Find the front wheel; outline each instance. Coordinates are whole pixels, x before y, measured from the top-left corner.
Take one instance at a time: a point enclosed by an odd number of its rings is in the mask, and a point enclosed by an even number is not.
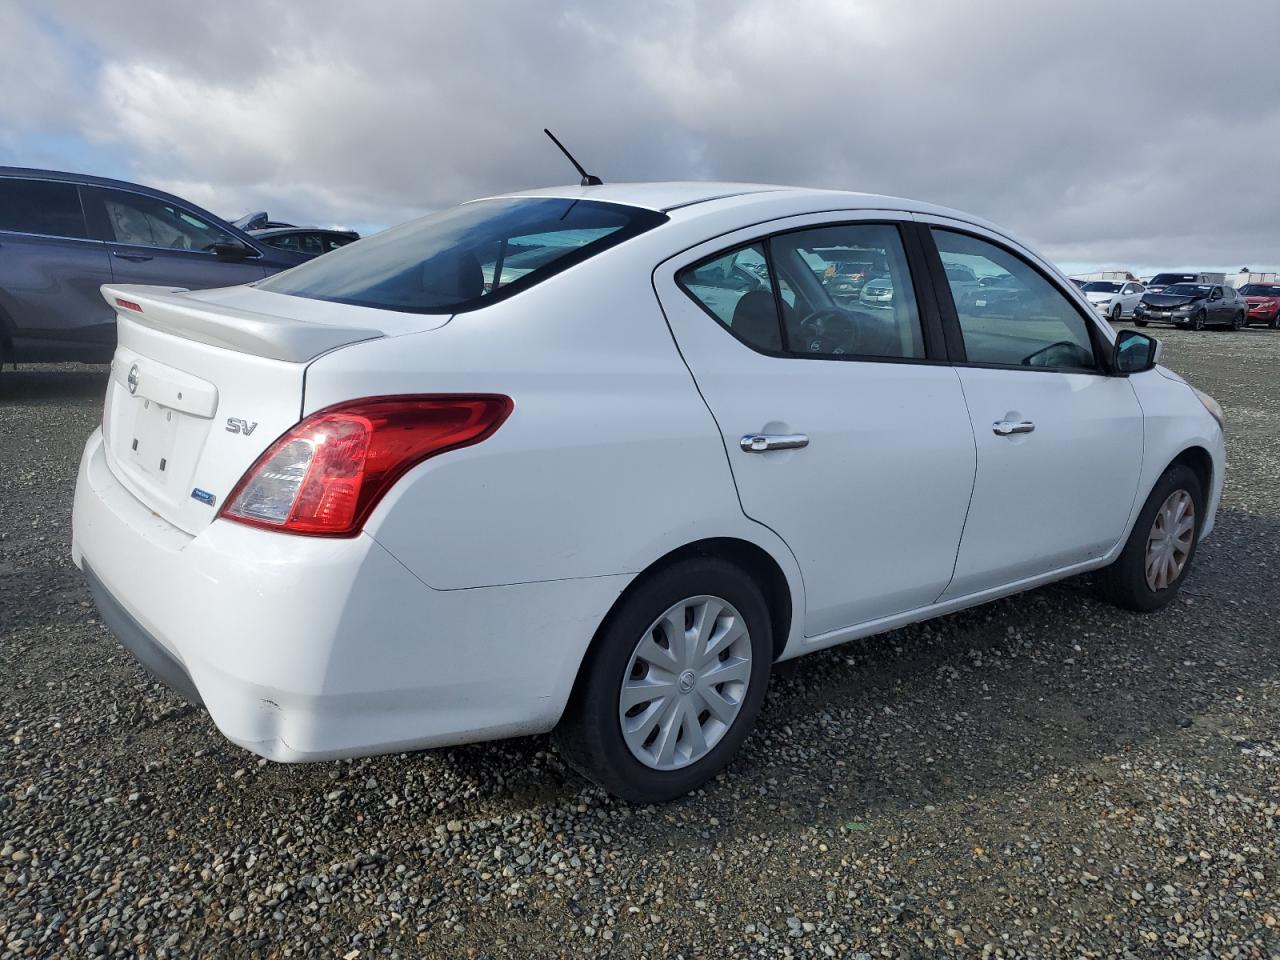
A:
[[[1205,323],[1206,317],[1204,311],[1197,312],[1192,321],[1192,329],[1198,331],[1203,331],[1205,327]]]
[[[1139,319],[1135,319],[1134,323],[1136,327],[1144,328],[1148,325],[1148,321]]]
[[[1270,321],[1269,325],[1271,329],[1280,329],[1280,312],[1278,312],[1276,316]]]
[[[764,699],[771,668],[773,642],[768,610],[758,587],[742,569],[716,558],[690,558],[649,576],[626,597],[601,627],[582,666],[569,705],[553,736],[564,759],[578,772],[616,796],[633,802],[650,803],[671,800],[699,787],[727,765],[753,727]]]
[[[1123,315],[1123,310],[1121,305],[1117,303],[1112,308],[1110,316],[1110,321],[1113,323],[1121,323]]]
[[[1119,557],[1099,574],[1099,585],[1103,596],[1117,606],[1143,612],[1156,610],[1168,604],[1176,595],[1192,564],[1203,519],[1204,494],[1198,476],[1185,464],[1175,464],[1165,471],[1150,494]]]

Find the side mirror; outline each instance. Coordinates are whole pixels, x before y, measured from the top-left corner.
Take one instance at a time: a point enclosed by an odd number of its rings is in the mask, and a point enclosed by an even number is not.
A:
[[[1113,368],[1123,374],[1141,373],[1152,369],[1159,361],[1162,351],[1162,343],[1157,339],[1134,330],[1127,329],[1120,332],[1115,341],[1113,355]]]
[[[225,239],[213,244],[212,251],[217,257],[230,260],[243,260],[253,255],[254,251],[242,242],[232,239]]]

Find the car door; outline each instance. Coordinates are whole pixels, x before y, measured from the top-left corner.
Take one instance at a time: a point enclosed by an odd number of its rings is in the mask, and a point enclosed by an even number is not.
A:
[[[1137,283],[1130,282],[1123,285],[1121,293],[1121,302],[1122,310],[1124,315],[1132,315],[1134,309],[1141,298],[1143,290],[1142,286]]]
[[[1209,294],[1206,305],[1206,311],[1209,324],[1221,324],[1226,320],[1224,308],[1222,288],[1214,284]]]
[[[104,302],[98,287],[112,279],[104,243],[89,238],[76,183],[34,178],[4,177],[0,179],[0,327],[6,326],[21,360],[70,359],[69,349],[85,359],[108,359],[114,344],[114,311]]]
[[[744,513],[782,536],[797,559],[805,586],[804,633],[812,637],[931,604],[950,580],[975,470],[974,441],[957,374],[942,358],[941,326],[931,299],[922,293],[906,250],[916,251],[914,235],[885,213],[882,221],[832,223],[832,216],[798,218],[717,239],[664,262],[654,273],[655,286],[677,344],[720,428]],[[868,305],[842,295],[838,262],[863,261],[893,291],[883,303]]]
[[[1143,414],[1128,379],[1110,375],[1103,354],[1110,342],[1083,306],[1051,277],[1050,270],[1005,239],[972,226],[939,218],[919,217],[929,228],[938,276],[947,263],[963,262],[982,275],[1008,276],[1029,295],[1000,313],[971,311],[961,297],[943,304],[942,314],[971,417],[978,455],[977,475],[953,578],[942,599],[950,599],[997,589],[1095,560],[1109,551],[1124,534],[1136,495],[1143,454]]]
[[[107,242],[114,282],[174,286],[194,289],[237,285],[262,279],[265,274],[260,253],[252,247],[244,247],[244,241],[208,218],[166,199],[116,188],[86,187],[83,191],[91,228]],[[241,252],[231,257],[215,253],[215,245],[226,243],[241,245]]]

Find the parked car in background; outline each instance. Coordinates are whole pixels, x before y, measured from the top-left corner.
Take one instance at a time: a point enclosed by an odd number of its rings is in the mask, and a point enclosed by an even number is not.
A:
[[[1101,314],[1113,322],[1119,322],[1127,315],[1132,315],[1134,309],[1140,301],[1147,288],[1137,281],[1088,281],[1081,288],[1087,298]]]
[[[1219,406],[1158,363],[1159,343],[1139,331],[1113,331],[1051,263],[979,220],[925,203],[860,194],[715,182],[566,186],[471,202],[379,234],[246,288],[186,292],[110,283],[103,293],[119,315],[120,339],[102,421],[84,447],[74,503],[72,549],[106,625],[153,671],[205,708],[225,736],[268,759],[330,759],[551,731],[566,762],[614,794],[639,802],[665,801],[702,785],[729,762],[757,719],[774,663],[1093,570],[1107,598],[1130,609],[1152,611],[1173,601],[1216,517],[1226,463]],[[815,269],[839,248],[875,251],[896,295],[887,309],[843,309]],[[945,262],[963,262],[1024,292],[1034,316],[974,313],[942,273]],[[513,245],[538,264],[509,279],[499,263]]]
[[[104,302],[99,289],[105,283],[139,284],[192,289],[230,286],[255,281],[303,262],[306,258],[264,244],[199,207],[167,193],[134,184],[97,177],[33,169],[0,167],[0,361],[11,362],[110,361],[116,345],[115,305]]]
[[[230,221],[234,227],[246,231],[283,227],[291,227],[296,225],[288,222],[271,220],[266,211],[256,211]]]
[[[882,307],[892,305],[894,291],[892,278],[881,278],[867,282],[863,287],[860,297],[861,302],[868,305]]]
[[[1158,273],[1145,285],[1147,292],[1156,293],[1163,292],[1165,288],[1173,284],[1183,283],[1202,284],[1223,284],[1226,275],[1221,273],[1193,272],[1178,273],[1176,272]]]
[[[1134,324],[1141,327],[1153,322],[1158,322],[1200,330],[1208,326],[1224,326],[1239,330],[1245,325],[1248,309],[1247,303],[1234,288],[1217,284],[1179,283],[1165,287],[1161,293],[1145,293],[1134,313]]]
[[[300,254],[310,259],[349,244],[361,238],[357,232],[344,230],[308,227],[289,226],[249,230],[250,234],[262,242],[276,248]]]
[[[1250,283],[1241,288],[1240,292],[1248,305],[1247,324],[1260,323],[1267,325],[1274,329],[1280,329],[1280,283]]]

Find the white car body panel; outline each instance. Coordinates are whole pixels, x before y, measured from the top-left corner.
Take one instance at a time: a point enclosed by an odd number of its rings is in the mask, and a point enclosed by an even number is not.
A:
[[[774,359],[746,349],[683,295],[671,277],[698,256],[791,225],[891,215],[985,231],[1016,246],[1090,312],[1088,302],[1050,265],[990,225],[928,204],[859,194],[739,184],[619,184],[534,191],[533,195],[594,198],[669,211],[670,221],[508,299],[457,316],[408,314],[304,299],[248,288],[186,294],[130,288],[128,298],[157,311],[146,326],[124,309],[103,427],[85,446],[73,516],[73,554],[127,615],[185,669],[221,731],[246,748],[280,761],[349,756],[544,731],[556,724],[595,632],[626,587],[665,555],[703,541],[737,540],[773,559],[787,587],[792,615],[774,644],[780,659],[1001,596],[1108,562],[1123,542],[1138,507],[1171,459],[1192,446],[1209,451],[1215,476],[1204,534],[1211,529],[1224,467],[1222,433],[1188,386],[1155,370],[1125,379],[970,369],[945,364]],[[359,397],[449,392],[505,394],[515,401],[510,418],[485,441],[420,463],[397,482],[353,539],[314,538],[251,528],[214,516],[245,471],[272,441],[314,410]],[[766,428],[809,433],[811,447],[761,456],[743,453],[734,438]],[[1012,412],[1038,420],[1037,432],[1015,444],[991,435],[989,419]],[[1035,514],[1047,491],[1091,515]],[[1010,556],[999,547],[1014,530],[1035,533]],[[183,317],[185,337],[155,321],[167,309]],[[143,420],[150,403],[161,408],[167,428]],[[1068,482],[1083,463],[1093,472],[1084,484]],[[166,467],[133,461],[165,451]],[[214,506],[191,497],[193,487],[212,495]],[[1115,333],[1094,320],[1105,343]]]
[[[825,222],[826,218],[807,215],[728,235],[683,252],[657,269],[653,279],[678,345],[721,429],[744,513],[780,534],[800,561],[806,587],[804,634],[810,636],[917,608],[933,601],[950,580],[974,476],[974,443],[956,370],[938,365],[821,359],[799,360],[766,356],[741,343],[712,319],[675,283],[677,271],[705,257],[780,229],[795,229]],[[807,435],[810,444],[802,449],[757,454],[741,450],[740,437],[754,433]],[[901,212],[861,211],[847,220],[905,217]]]
[[[947,600],[1044,574],[1107,555],[1120,539],[1134,502],[1143,456],[1142,412],[1127,379],[1100,375],[1005,369],[965,368],[959,371],[978,447],[978,474],[951,585],[939,599]],[[1030,421],[1036,425],[1032,433],[1001,436],[992,431],[996,421]]]

